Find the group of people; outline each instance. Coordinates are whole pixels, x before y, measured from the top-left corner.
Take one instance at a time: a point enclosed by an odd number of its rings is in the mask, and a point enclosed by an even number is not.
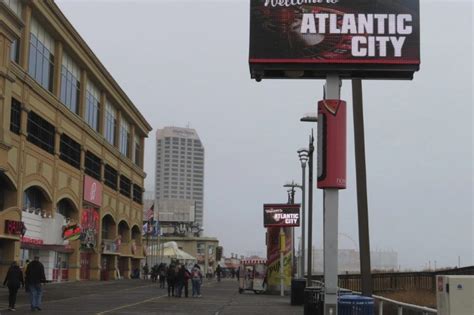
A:
[[[6,275],[3,285],[8,287],[9,291],[9,311],[15,311],[15,307],[18,290],[22,287],[25,287],[26,291],[29,292],[31,309],[33,311],[41,311],[42,293],[42,287],[46,282],[45,272],[43,264],[39,261],[39,257],[35,256],[33,262],[26,261],[24,269],[25,278],[23,272],[16,262],[13,261]]]
[[[195,264],[192,268],[187,268],[185,264],[173,263],[169,265],[163,263],[153,266],[150,273],[152,281],[159,281],[160,288],[164,288],[167,284],[168,296],[171,297],[182,297],[184,292],[184,297],[189,297],[189,281],[191,281],[192,289],[192,297],[201,297],[201,288],[203,276],[199,265]],[[143,265],[143,272],[146,278],[147,277],[149,268],[147,264]]]

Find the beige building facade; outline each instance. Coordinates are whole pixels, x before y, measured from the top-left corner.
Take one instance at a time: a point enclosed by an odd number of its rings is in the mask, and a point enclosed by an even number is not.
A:
[[[130,276],[130,271],[139,266],[144,254],[142,239],[142,196],[144,184],[144,140],[152,128],[90,49],[53,1],[0,0],[0,278],[4,276],[11,261],[18,261],[22,265],[34,256],[39,256],[45,267],[48,280],[56,281],[71,280],[104,280]]]

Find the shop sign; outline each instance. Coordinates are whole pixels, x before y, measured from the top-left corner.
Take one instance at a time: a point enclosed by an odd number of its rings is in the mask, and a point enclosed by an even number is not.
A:
[[[73,241],[79,239],[81,235],[81,227],[76,223],[69,223],[68,225],[63,227],[63,229],[62,236],[64,240],[68,240]]]
[[[92,208],[86,208],[82,210],[81,223],[81,228],[82,226],[81,235],[81,244],[83,248],[95,248],[97,245],[97,238],[99,227],[99,215],[96,209]]]
[[[100,182],[89,176],[85,175],[84,178],[84,200],[90,203],[100,207],[102,204],[102,185]]]
[[[28,244],[39,245],[43,245],[43,243],[44,243],[42,239],[35,239],[23,236],[22,238],[21,236],[21,243]]]
[[[26,228],[23,222],[21,221],[5,220],[5,232],[6,234],[17,235],[24,235],[26,232]]]
[[[264,227],[294,227],[300,225],[300,213],[299,215],[300,208],[300,204],[264,204]]]
[[[419,0],[399,0],[395,1],[381,0],[312,0],[308,1],[298,0],[250,0],[250,54],[249,59],[252,77],[257,79],[282,77],[286,71],[293,71],[294,76],[286,75],[286,77],[323,78],[330,72],[339,72],[348,77],[359,76],[384,79],[388,78],[411,79],[414,71],[418,71],[420,63],[420,15]],[[300,72],[299,76],[294,72]]]

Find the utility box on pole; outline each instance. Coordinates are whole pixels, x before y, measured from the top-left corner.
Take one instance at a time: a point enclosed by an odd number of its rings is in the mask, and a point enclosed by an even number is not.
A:
[[[474,314],[474,276],[452,276],[438,275],[436,278],[437,305],[438,315],[470,315]]]

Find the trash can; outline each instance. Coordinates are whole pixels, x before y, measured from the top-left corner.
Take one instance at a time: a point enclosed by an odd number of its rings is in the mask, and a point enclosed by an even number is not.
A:
[[[374,299],[369,297],[362,296],[356,295],[343,295],[339,297],[338,308],[338,315],[374,315]]]
[[[304,292],[306,285],[306,279],[292,279],[291,286],[291,305],[303,305],[304,303],[304,296],[305,292]]]
[[[338,295],[339,297],[345,295],[352,295],[352,291],[347,289],[340,288],[338,291]]]
[[[304,291],[304,315],[324,315],[324,291],[322,287],[307,287]]]

